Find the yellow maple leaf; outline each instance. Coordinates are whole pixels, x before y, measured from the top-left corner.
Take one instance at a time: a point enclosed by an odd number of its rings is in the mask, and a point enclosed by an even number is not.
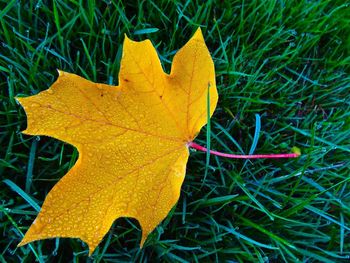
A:
[[[47,90],[27,98],[17,98],[27,114],[28,124],[24,133],[32,135],[47,135],[75,145],[79,152],[79,158],[74,166],[53,188],[47,196],[39,214],[27,232],[19,245],[23,245],[36,240],[57,237],[72,237],[79,238],[88,244],[90,255],[110,228],[114,220],[120,217],[131,217],[138,220],[142,229],[141,247],[148,235],[165,217],[178,200],[189,154],[188,146],[207,122],[207,91],[210,86],[210,115],[214,112],[218,98],[215,82],[215,74],[213,62],[206,46],[200,28],[184,47],[180,49],[174,57],[170,75],[164,73],[156,51],[150,41],[135,42],[125,37],[119,77],[119,87],[94,83],[76,75],[60,71],[57,81]]]

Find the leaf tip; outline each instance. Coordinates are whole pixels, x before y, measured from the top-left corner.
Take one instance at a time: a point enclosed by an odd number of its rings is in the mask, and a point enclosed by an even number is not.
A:
[[[132,41],[125,32],[124,35],[124,44],[127,42],[131,42]]]
[[[152,231],[147,230],[147,228],[143,225],[140,222],[141,230],[141,238],[139,246],[141,250],[142,249],[148,237],[148,236]]]
[[[22,106],[22,108],[26,111],[24,112],[28,112],[26,110],[27,103],[26,103],[28,99],[28,97],[16,97],[18,96],[14,97],[17,103]]]
[[[56,69],[57,72],[59,77],[62,77],[64,75],[64,71],[60,70],[61,69]]]
[[[14,98],[20,105],[21,103],[21,99],[23,98],[15,96]]]
[[[90,248],[90,247],[89,245],[88,256],[89,257],[91,257],[94,251],[94,249]]]
[[[204,42],[204,39],[201,27],[198,27],[194,34],[192,38],[196,39],[201,40]]]
[[[142,249],[147,238],[147,234],[145,237],[143,234],[139,245],[140,249]]]
[[[89,257],[92,256],[92,255],[94,252],[96,248],[100,242],[101,241],[95,242],[91,242],[81,239],[86,243],[87,243],[89,250],[88,255]]]
[[[26,243],[24,242],[22,241],[24,240],[20,241],[21,242],[17,244],[17,248],[20,247],[24,246]]]
[[[25,130],[21,131],[22,134],[29,135],[36,135],[31,132],[30,131],[28,128],[28,126]]]
[[[30,240],[27,238],[27,234],[25,235],[24,235],[22,239],[17,245],[17,247],[21,247],[35,240]]]
[[[196,32],[194,33],[201,33],[202,35],[202,30],[200,26],[196,29]]]

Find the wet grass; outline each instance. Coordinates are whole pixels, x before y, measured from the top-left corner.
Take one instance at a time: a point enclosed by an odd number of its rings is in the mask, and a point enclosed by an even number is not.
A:
[[[1,219],[0,260],[13,262],[48,261],[61,262],[87,260],[88,246],[76,239],[59,239],[39,241],[20,248],[16,246],[36,215],[48,191],[74,164],[78,154],[72,146],[48,137],[30,137],[19,133],[26,125],[25,113],[13,98],[18,95],[30,96],[48,88],[57,77],[56,68],[75,73],[91,80],[116,85],[124,32],[134,40],[150,39],[157,48],[165,70],[169,70],[173,55],[189,38],[198,26],[202,27],[204,36],[215,63],[220,100],[210,126],[210,145],[212,149],[233,153],[272,153],[289,152],[294,145],[302,150],[301,158],[290,160],[233,160],[212,156],[208,165],[205,153],[192,151],[188,165],[187,174],[178,204],[150,236],[142,250],[138,248],[140,237],[139,224],[134,220],[118,219],[95,252],[89,260],[101,261],[226,262],[347,262],[350,257],[350,189],[349,182],[350,122],[350,3],[342,1],[209,1],[205,4],[194,2],[142,1],[126,4],[119,1],[1,1],[0,6],[0,133]],[[206,145],[208,131],[204,128],[196,142]]]

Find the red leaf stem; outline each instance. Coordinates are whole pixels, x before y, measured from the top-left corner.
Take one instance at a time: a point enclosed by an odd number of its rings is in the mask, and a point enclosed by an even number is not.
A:
[[[245,155],[241,155],[224,153],[212,150],[209,150],[210,154],[224,157],[234,159],[252,159],[271,158],[275,159],[280,158],[296,158],[300,156],[301,155],[297,153],[293,153],[273,154],[263,154]],[[193,142],[189,142],[188,145],[190,147],[200,151],[207,152],[207,148],[204,147]]]

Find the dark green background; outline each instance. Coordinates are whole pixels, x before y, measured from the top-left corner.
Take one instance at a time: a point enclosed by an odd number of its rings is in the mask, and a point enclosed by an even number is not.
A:
[[[142,1],[0,1],[0,174],[1,178],[0,229],[0,261],[27,262],[38,260],[44,262],[90,261],[113,262],[129,261],[144,262],[321,262],[348,262],[350,255],[349,225],[350,213],[349,161],[350,143],[349,121],[350,85],[350,3],[346,1]],[[23,109],[16,103],[14,96],[30,96],[48,88],[57,78],[57,68],[77,74],[91,80],[111,84],[117,84],[124,32],[134,40],[150,39],[157,48],[165,70],[169,71],[173,54],[187,41],[200,25],[215,64],[219,97],[219,104],[211,122],[211,147],[221,151],[237,153],[272,153],[289,152],[294,145],[302,149],[302,155],[299,159],[283,160],[230,160],[213,156],[207,168],[205,153],[192,151],[179,202],[169,215],[149,237],[143,249],[139,250],[140,230],[136,220],[118,219],[91,258],[87,257],[88,247],[77,239],[63,239],[39,241],[20,248],[15,248],[33,220],[48,191],[74,164],[77,154],[73,147],[48,137],[31,137],[20,134],[27,124]],[[196,141],[204,146],[207,141],[205,127]]]

